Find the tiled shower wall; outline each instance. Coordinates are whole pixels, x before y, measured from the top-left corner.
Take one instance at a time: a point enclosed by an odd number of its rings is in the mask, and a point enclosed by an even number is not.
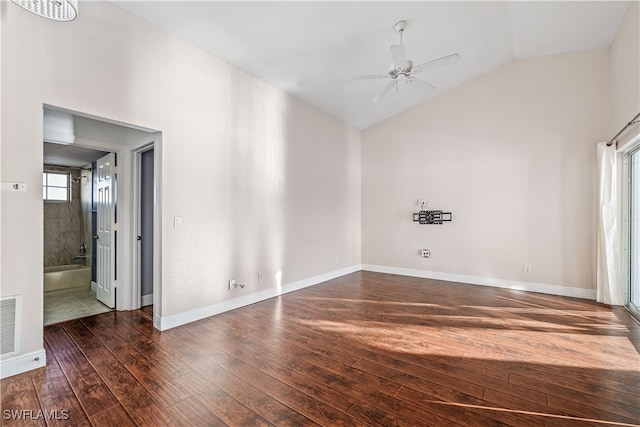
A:
[[[91,248],[91,229],[90,225],[91,215],[85,211],[84,206],[91,207],[91,172],[67,167],[51,165],[45,165],[43,170],[70,172],[72,180],[84,175],[88,178],[82,179],[78,184],[71,182],[71,202],[44,202],[44,267],[72,264],[90,265]],[[87,259],[73,261],[72,257],[80,254],[79,250],[83,242],[87,247]],[[85,193],[89,200],[83,203],[80,193]],[[88,186],[88,190],[81,191],[81,186]]]

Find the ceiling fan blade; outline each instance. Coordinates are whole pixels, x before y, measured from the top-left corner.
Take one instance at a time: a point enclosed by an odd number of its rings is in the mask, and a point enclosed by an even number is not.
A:
[[[368,74],[366,75],[362,75],[350,76],[346,79],[349,81],[362,80],[372,79],[376,79],[387,78],[389,74]]]
[[[445,56],[440,58],[423,63],[413,67],[412,72],[417,73],[422,72],[433,69],[439,68],[444,66],[456,64],[460,61],[460,55],[456,54]]]
[[[411,86],[416,88],[421,89],[426,92],[431,93],[435,91],[436,87],[430,84],[423,80],[416,77],[410,77],[412,78],[406,80],[407,84]]]
[[[396,80],[392,80],[387,83],[379,93],[373,98],[373,102],[375,102],[379,101],[385,97],[386,95],[397,82]]]
[[[403,68],[405,67],[406,59],[406,50],[404,45],[391,45],[391,50],[393,65],[396,69],[398,67]]]

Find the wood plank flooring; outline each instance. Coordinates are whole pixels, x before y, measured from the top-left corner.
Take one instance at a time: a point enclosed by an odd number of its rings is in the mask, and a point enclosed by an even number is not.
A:
[[[107,313],[45,327],[44,333],[47,367],[2,380],[2,425],[143,426],[456,426],[619,426],[640,425],[640,327],[622,308],[612,308],[589,301],[531,293],[366,272],[360,272],[164,332],[153,329],[149,310]]]

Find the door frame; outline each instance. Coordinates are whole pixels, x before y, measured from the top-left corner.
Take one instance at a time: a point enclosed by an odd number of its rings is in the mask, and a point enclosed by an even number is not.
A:
[[[625,144],[622,148],[618,149],[618,165],[620,165],[618,172],[618,176],[622,185],[620,186],[618,196],[622,228],[621,231],[622,258],[621,263],[621,278],[623,285],[623,293],[626,309],[633,313],[636,317],[640,317],[640,313],[638,313],[630,307],[631,291],[631,208],[631,155],[640,149],[640,134]]]
[[[148,132],[144,138],[125,144],[121,142],[88,140],[78,141],[75,145],[80,147],[110,152],[117,154],[118,164],[118,191],[116,196],[118,205],[118,252],[117,256],[118,270],[118,286],[116,294],[116,310],[131,310],[140,308],[140,289],[134,273],[136,265],[136,235],[136,207],[135,198],[136,190],[135,157],[137,152],[144,147],[152,144],[154,148],[154,182],[156,201],[154,213],[154,297],[153,324],[156,329],[160,329],[160,321],[162,314],[162,277],[161,273],[162,245],[161,235],[162,213],[162,188],[161,183],[162,169],[162,132],[148,127],[136,125],[45,103],[41,108],[67,112],[73,115],[87,118],[107,123]]]
[[[153,174],[154,186],[154,194],[153,235],[154,239],[153,248],[153,298],[154,326],[159,317],[160,305],[161,299],[159,295],[161,291],[159,286],[161,274],[160,265],[161,267],[160,256],[161,247],[160,244],[161,222],[160,207],[160,174],[157,172],[160,166],[159,153],[157,142],[161,139],[161,134],[157,134],[153,141],[142,145],[132,151],[133,179],[133,186],[134,192],[133,197],[134,205],[135,231],[133,237],[133,244],[135,248],[134,275],[134,283],[133,290],[136,292],[131,297],[135,307],[139,309],[142,305],[141,294],[141,263],[139,241],[138,243],[137,236],[141,235],[141,191],[142,181],[141,177],[142,171],[141,165],[142,159],[142,154],[150,150],[154,149],[154,170]]]

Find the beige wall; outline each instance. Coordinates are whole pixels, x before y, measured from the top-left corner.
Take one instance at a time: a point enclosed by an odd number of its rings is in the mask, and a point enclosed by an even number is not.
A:
[[[595,144],[609,136],[611,110],[609,52],[602,50],[515,61],[366,130],[363,134],[362,234],[363,264],[466,276],[487,284],[493,279],[587,289],[594,289],[595,213]],[[418,225],[410,220],[418,199],[427,199],[429,208],[453,212],[453,222],[440,225]],[[431,249],[431,258],[425,259],[417,254],[421,248]],[[532,274],[523,273],[524,264],[532,265]]]
[[[43,103],[162,131],[162,268],[162,313],[166,317],[244,295],[277,288],[276,274],[280,272],[280,285],[360,264],[360,132],[175,38],[105,2],[83,2],[80,18],[64,25],[42,19],[8,2],[2,2],[2,110],[1,181],[27,182],[28,192],[2,193],[1,295],[22,294],[26,309],[22,319],[22,353],[42,349],[42,284],[43,212],[41,195]],[[233,277],[247,286],[240,291],[228,292],[227,281]],[[173,217],[183,217],[182,229],[173,228]],[[264,274],[263,282],[258,283],[258,271]]]
[[[640,112],[640,1],[631,1],[610,50],[612,77],[612,124],[611,137],[622,128],[634,117]],[[619,148],[632,139],[634,135],[640,134],[640,125],[636,125],[621,135],[618,146]]]

